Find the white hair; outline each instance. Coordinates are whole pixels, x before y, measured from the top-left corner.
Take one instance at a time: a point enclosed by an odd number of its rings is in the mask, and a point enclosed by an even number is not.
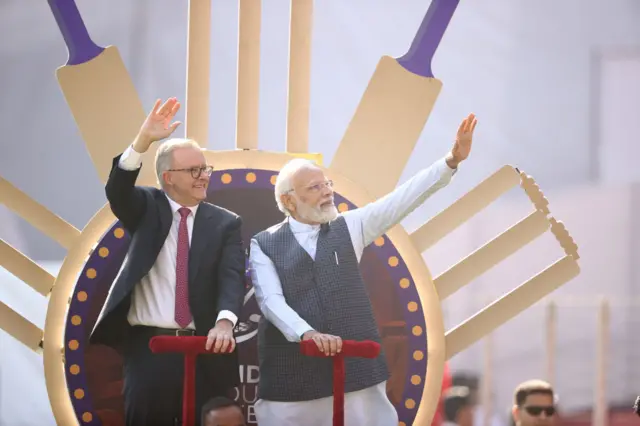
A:
[[[155,158],[155,164],[158,183],[162,186],[164,182],[162,177],[164,172],[172,168],[172,153],[177,149],[190,147],[198,150],[202,150],[198,143],[191,139],[173,138],[159,145]]]
[[[281,199],[281,196],[293,190],[292,181],[293,176],[300,170],[307,169],[317,168],[316,164],[310,160],[299,158],[297,158],[290,161],[284,165],[277,176],[275,184],[275,197],[278,208],[282,212],[288,217],[290,213],[284,204]]]

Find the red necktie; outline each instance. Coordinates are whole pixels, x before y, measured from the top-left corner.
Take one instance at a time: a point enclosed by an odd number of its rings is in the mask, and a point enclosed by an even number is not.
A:
[[[176,269],[176,283],[175,306],[175,320],[181,328],[186,328],[192,320],[192,316],[189,308],[188,287],[189,240],[187,224],[187,218],[191,211],[190,209],[183,207],[178,210],[181,215],[178,231]]]

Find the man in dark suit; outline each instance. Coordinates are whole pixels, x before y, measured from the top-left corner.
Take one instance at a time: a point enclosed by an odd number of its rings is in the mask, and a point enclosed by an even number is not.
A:
[[[198,414],[204,402],[215,396],[228,396],[239,383],[239,368],[233,332],[243,302],[245,259],[241,238],[241,218],[232,212],[204,201],[212,167],[207,165],[201,149],[195,142],[184,139],[172,139],[159,146],[156,156],[156,172],[162,189],[134,186],[141,167],[141,156],[153,143],[169,137],[180,123],[172,121],[180,105],[174,97],[162,104],[159,99],[143,124],[136,139],[124,153],[115,158],[106,187],[106,193],[111,209],[132,237],[125,265],[113,287],[91,339],[93,343],[105,344],[122,351],[124,359],[124,391],[126,424],[132,426],[175,426],[181,419],[183,366],[183,359],[181,354],[151,354],[148,340],[157,335],[208,336],[205,348],[213,353],[198,356],[196,378],[196,409]]]

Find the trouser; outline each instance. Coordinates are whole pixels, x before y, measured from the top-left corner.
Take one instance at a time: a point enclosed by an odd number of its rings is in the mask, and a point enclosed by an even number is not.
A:
[[[153,336],[161,334],[168,334],[165,330],[148,327],[133,327],[130,336],[124,355],[124,384],[123,388],[125,411],[125,425],[130,426],[178,426],[182,424],[182,404],[184,369],[184,356],[179,353],[168,353],[156,354],[152,353],[149,347],[149,341]],[[204,373],[196,369],[196,410],[195,414],[196,426],[200,426],[201,418],[200,411],[208,399],[217,396],[229,396],[229,392],[216,388],[215,384],[208,381]]]
[[[259,426],[331,426],[333,422],[333,396],[308,401],[290,402],[280,402],[258,399],[254,405],[256,419]],[[399,422],[398,415],[395,408],[389,400],[386,393],[386,381],[374,386],[357,391],[346,393],[344,403],[344,426],[397,426]]]

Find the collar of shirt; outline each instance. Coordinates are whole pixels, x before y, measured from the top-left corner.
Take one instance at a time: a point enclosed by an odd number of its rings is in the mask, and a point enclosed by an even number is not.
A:
[[[289,216],[288,219],[291,230],[294,234],[319,232],[321,225],[315,225],[305,224],[300,222]]]
[[[167,198],[171,207],[172,215],[176,216],[175,215],[181,207],[186,207],[179,204],[173,200],[165,193],[165,195]],[[191,210],[192,214],[192,217],[195,218],[195,215],[199,206],[199,204],[195,206],[187,207]]]

